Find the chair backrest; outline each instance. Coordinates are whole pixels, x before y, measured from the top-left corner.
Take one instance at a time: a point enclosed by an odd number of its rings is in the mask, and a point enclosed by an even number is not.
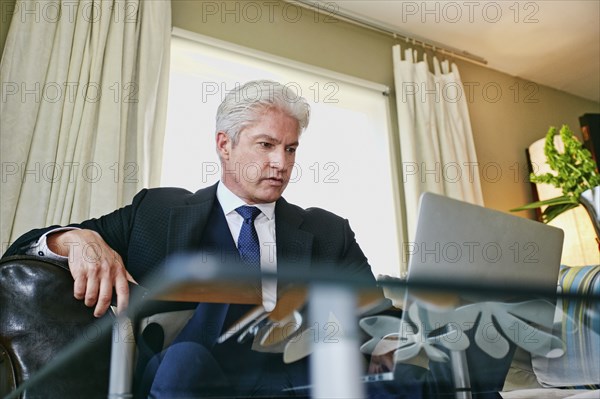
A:
[[[46,378],[23,392],[20,398],[25,399],[34,397],[55,398],[106,398],[108,393],[111,336],[109,323],[101,323],[108,328],[101,328],[93,314],[93,309],[73,297],[73,280],[68,268],[58,263],[29,256],[15,256],[0,260],[0,397],[4,397],[33,376],[67,347],[79,339],[87,341],[84,349],[62,366],[51,371]]]

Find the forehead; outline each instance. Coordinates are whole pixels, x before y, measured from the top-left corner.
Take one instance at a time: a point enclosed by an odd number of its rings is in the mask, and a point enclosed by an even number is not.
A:
[[[291,140],[296,141],[298,138],[298,121],[281,110],[275,109],[270,109],[257,113],[252,123],[247,126],[242,132],[246,131],[246,136],[251,137],[263,135],[267,135],[279,140],[287,141]]]

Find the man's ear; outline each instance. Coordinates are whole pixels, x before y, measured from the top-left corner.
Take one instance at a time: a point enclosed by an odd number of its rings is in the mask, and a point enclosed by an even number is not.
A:
[[[217,151],[221,159],[229,159],[229,155],[231,150],[231,140],[229,136],[225,132],[219,131],[216,136],[216,143]]]

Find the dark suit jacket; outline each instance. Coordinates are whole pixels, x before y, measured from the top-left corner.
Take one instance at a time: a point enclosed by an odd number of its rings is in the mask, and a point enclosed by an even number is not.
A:
[[[102,217],[85,221],[74,226],[97,231],[110,246],[120,254],[128,270],[141,285],[162,263],[168,255],[197,250],[216,196],[217,184],[193,193],[179,188],[144,189],[135,196],[131,204]],[[367,260],[357,243],[347,220],[327,211],[317,208],[302,209],[280,198],[275,206],[276,228],[277,260],[278,271],[283,271],[290,268],[309,271],[312,265],[329,266],[345,273],[357,275],[375,283]],[[4,256],[23,254],[33,241],[57,225],[47,228],[33,230],[25,234],[9,247]]]

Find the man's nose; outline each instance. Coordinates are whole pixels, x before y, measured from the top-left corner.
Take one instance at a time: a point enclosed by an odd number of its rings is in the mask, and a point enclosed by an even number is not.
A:
[[[272,151],[269,159],[270,167],[279,170],[284,170],[286,167],[286,156],[285,149],[280,150]]]

